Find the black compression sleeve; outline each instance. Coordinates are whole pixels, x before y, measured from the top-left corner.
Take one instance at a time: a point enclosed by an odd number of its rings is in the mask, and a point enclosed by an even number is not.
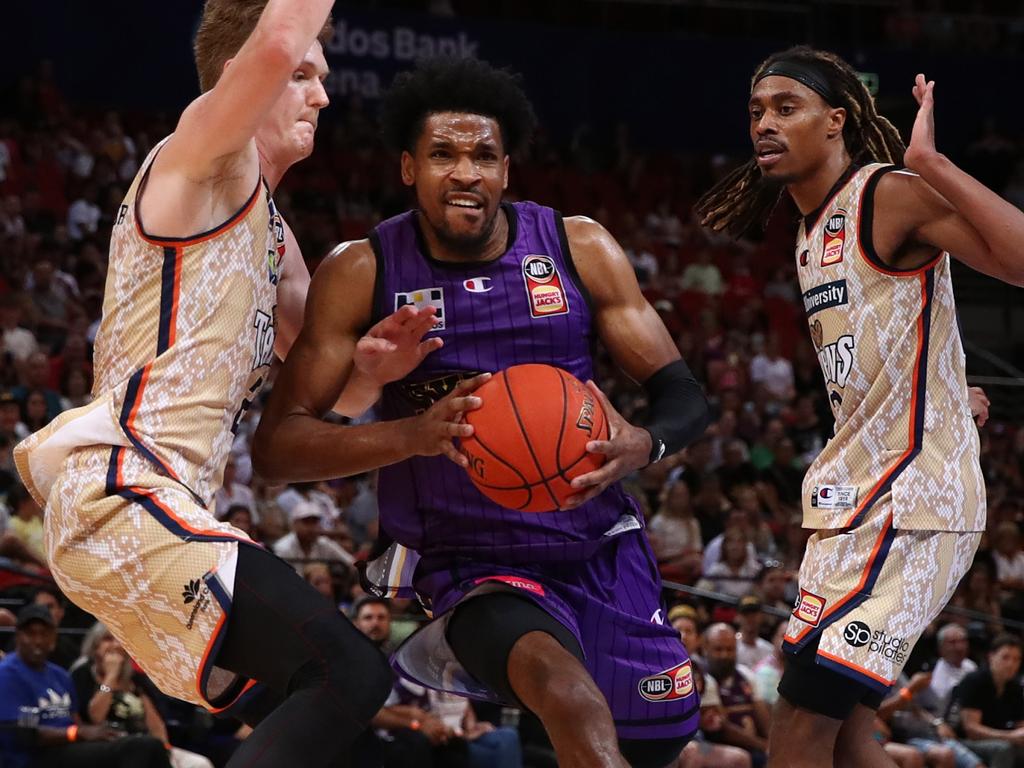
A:
[[[652,437],[651,462],[656,462],[664,456],[678,451],[703,434],[710,421],[710,409],[702,388],[684,361],[680,359],[665,366],[653,374],[643,385],[648,396],[649,406],[648,422],[645,427]]]

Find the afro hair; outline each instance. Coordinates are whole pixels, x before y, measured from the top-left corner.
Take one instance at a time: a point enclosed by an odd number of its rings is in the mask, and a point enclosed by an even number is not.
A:
[[[423,129],[425,120],[429,115],[442,112],[464,112],[493,118],[499,124],[506,153],[515,154],[527,146],[536,124],[536,115],[522,88],[521,76],[474,58],[435,58],[420,61],[415,69],[397,75],[383,100],[381,111],[381,122],[385,140],[395,149],[412,151]]]

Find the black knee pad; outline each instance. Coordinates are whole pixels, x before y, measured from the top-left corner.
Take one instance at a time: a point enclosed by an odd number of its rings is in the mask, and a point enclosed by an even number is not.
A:
[[[683,749],[693,736],[688,736],[669,739],[620,739],[619,744],[620,752],[632,768],[665,768],[675,763]]]
[[[390,666],[384,656],[373,643],[337,611],[329,611],[312,617],[303,628],[303,633],[311,640],[311,647],[324,648],[324,655],[310,659],[295,672],[289,686],[289,693],[301,688],[324,687],[337,691],[359,722],[367,723],[378,712],[391,691],[394,679]]]

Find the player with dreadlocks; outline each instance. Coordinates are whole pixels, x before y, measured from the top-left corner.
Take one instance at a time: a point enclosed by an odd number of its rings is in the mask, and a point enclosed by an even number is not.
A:
[[[943,607],[968,568],[985,526],[985,488],[979,465],[979,439],[971,411],[982,420],[987,400],[970,407],[950,274],[950,253],[977,270],[1017,285],[1024,284],[1024,261],[1017,253],[1024,234],[1024,214],[958,168],[934,147],[933,83],[918,74],[913,92],[919,107],[908,148],[892,125],[877,113],[872,98],[851,67],[834,54],[798,47],[769,57],[755,72],[749,103],[750,134],[756,156],[705,195],[696,207],[705,225],[738,235],[766,219],[784,189],[802,213],[796,252],[804,306],[835,419],[835,434],[807,471],[802,492],[804,527],[814,529],[801,567],[800,594],[783,643],[788,656],[770,739],[769,766],[892,766],[873,736],[874,711],[899,675],[920,633]]]

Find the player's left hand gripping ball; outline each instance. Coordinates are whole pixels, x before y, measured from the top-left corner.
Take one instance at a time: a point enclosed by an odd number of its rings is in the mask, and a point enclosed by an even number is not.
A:
[[[443,341],[440,337],[422,338],[434,327],[436,310],[432,307],[418,308],[412,305],[405,305],[370,328],[357,343],[354,356],[354,363],[357,370],[372,380],[380,387],[403,378],[416,368],[427,355],[443,346]]]
[[[605,412],[609,427],[609,440],[591,440],[587,445],[588,452],[605,455],[606,461],[599,469],[575,478],[571,485],[581,492],[564,501],[563,509],[572,509],[596,497],[610,485],[649,463],[651,444],[650,434],[645,430],[629,424],[617,411],[601,390],[590,380],[585,384],[599,400]]]

